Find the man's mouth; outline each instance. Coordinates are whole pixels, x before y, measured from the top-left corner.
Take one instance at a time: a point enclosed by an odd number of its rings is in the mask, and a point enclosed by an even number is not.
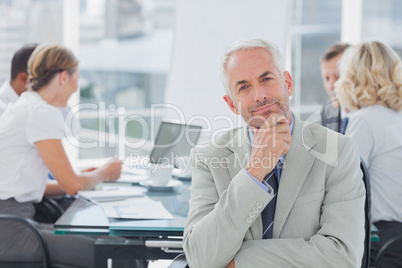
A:
[[[271,103],[273,104],[268,104],[261,107],[259,107],[255,109],[253,109],[252,113],[255,114],[265,114],[271,112],[272,108],[276,103]]]

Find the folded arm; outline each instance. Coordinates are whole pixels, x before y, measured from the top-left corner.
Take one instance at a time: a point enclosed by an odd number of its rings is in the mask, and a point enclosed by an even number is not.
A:
[[[209,168],[200,161],[195,160],[196,154],[193,153],[192,161],[194,165],[195,163],[191,189],[190,209],[184,236],[184,247],[190,267],[225,267],[234,257],[237,251],[241,248],[243,240],[247,231],[258,216],[258,211],[254,218],[249,217],[250,210],[250,206],[259,207],[260,210],[267,205],[272,198],[272,195],[263,190],[258,184],[254,182],[243,168],[232,180],[228,188],[219,196]]]

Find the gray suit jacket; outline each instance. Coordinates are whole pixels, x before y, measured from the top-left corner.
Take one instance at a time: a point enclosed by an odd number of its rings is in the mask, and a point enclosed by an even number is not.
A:
[[[247,128],[226,132],[205,148],[197,148],[192,151],[192,161],[194,169],[191,189],[190,208],[187,224],[184,234],[184,248],[190,267],[224,267],[235,257],[235,267],[359,267],[363,255],[364,233],[364,211],[365,191],[359,166],[360,160],[357,147],[350,139],[318,125],[300,121],[295,118],[291,147],[285,158],[281,176],[274,222],[273,239],[262,239],[262,222],[260,214],[264,207],[269,203],[273,196],[262,189],[244,170],[250,155],[251,149]]]

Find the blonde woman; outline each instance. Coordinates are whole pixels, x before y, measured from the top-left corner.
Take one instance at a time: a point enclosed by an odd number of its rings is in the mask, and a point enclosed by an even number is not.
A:
[[[342,59],[340,65],[340,77],[336,84],[336,89],[341,106],[352,111],[350,120],[345,134],[353,138],[358,145],[361,156],[368,168],[371,182],[372,208],[372,221],[380,231],[380,241],[372,243],[372,260],[374,259],[380,247],[391,238],[402,233],[402,135],[402,63],[397,54],[389,47],[379,42],[372,41],[348,49]],[[400,267],[402,260],[402,248],[396,249],[395,254],[389,257],[384,267]]]
[[[47,195],[67,193],[73,196],[79,190],[91,189],[95,185],[100,182],[119,178],[121,170],[121,162],[114,159],[101,168],[88,172],[76,174],[71,166],[61,143],[61,139],[64,135],[64,120],[59,107],[65,107],[69,98],[78,88],[77,84],[79,76],[78,61],[72,53],[67,48],[57,45],[41,45],[35,49],[28,62],[29,77],[31,90],[26,92],[12,105],[7,108],[0,120],[0,214],[11,214],[33,219],[34,215],[33,203],[40,202],[43,196]],[[52,263],[60,263],[84,267],[93,267],[94,255],[93,248],[94,242],[92,238],[81,236],[61,236],[53,235],[52,225],[37,224],[48,244]],[[0,245],[0,260],[41,260],[41,254],[25,230],[17,226],[0,226],[0,236],[4,238]],[[49,170],[59,183],[50,187],[46,187]]]

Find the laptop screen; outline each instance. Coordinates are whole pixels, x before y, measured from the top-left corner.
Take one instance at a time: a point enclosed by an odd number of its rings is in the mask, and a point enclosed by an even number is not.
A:
[[[157,135],[154,146],[150,154],[150,163],[166,163],[168,160],[170,164],[174,164],[178,157],[182,157],[189,156],[191,148],[192,148],[196,145],[200,135],[202,128],[201,126],[162,121],[162,122]]]

